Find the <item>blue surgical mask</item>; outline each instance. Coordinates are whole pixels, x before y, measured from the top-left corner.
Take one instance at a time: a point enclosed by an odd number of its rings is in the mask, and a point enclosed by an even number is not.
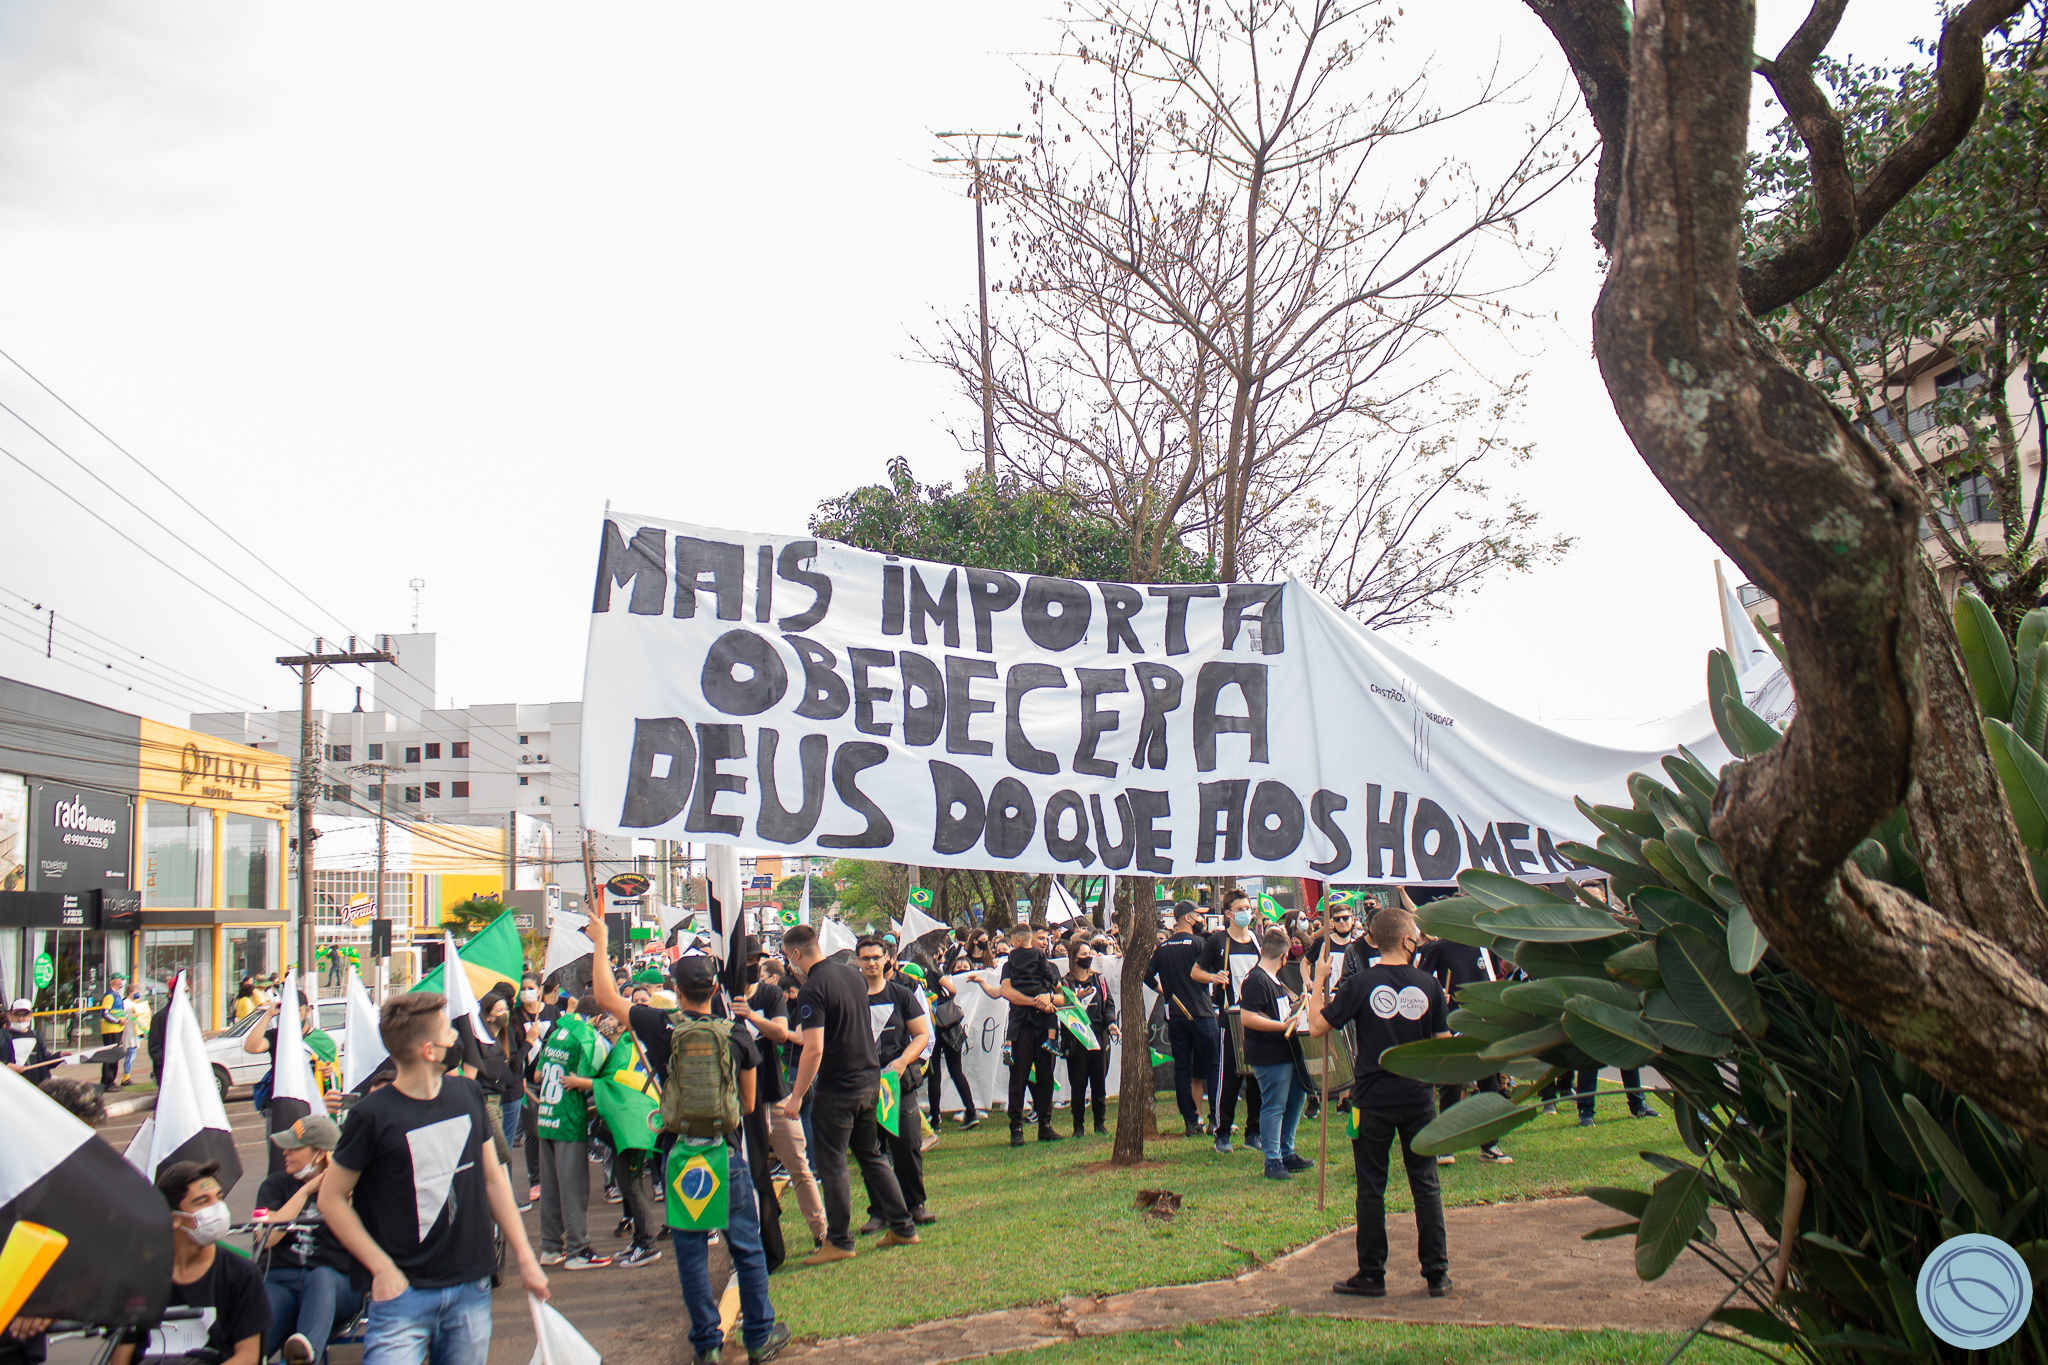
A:
[[[1252,915],[1248,910],[1241,910],[1234,913],[1232,917],[1234,924],[1239,927],[1246,927],[1251,923]]]

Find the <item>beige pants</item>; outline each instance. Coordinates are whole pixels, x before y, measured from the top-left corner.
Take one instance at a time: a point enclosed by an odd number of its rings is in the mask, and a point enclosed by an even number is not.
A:
[[[768,1108],[770,1143],[774,1154],[788,1173],[804,1218],[814,1238],[821,1242],[826,1238],[827,1222],[819,1187],[807,1161],[806,1143],[801,1120],[786,1117],[779,1101]]]

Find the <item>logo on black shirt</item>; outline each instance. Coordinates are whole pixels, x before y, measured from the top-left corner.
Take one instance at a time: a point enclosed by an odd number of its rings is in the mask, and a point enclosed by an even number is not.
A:
[[[1393,1019],[1396,1015],[1411,1020],[1421,1019],[1429,1010],[1429,999],[1427,993],[1415,986],[1406,986],[1397,991],[1389,985],[1383,984],[1373,988],[1368,997],[1370,1007],[1375,1015],[1382,1019]]]

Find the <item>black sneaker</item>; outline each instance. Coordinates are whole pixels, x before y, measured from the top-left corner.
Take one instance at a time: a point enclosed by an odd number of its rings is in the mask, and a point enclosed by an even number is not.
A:
[[[715,1347],[709,1350],[693,1352],[692,1365],[721,1365],[721,1348]]]
[[[1282,1165],[1291,1172],[1300,1173],[1315,1170],[1315,1163],[1296,1154],[1290,1154],[1283,1158]]]
[[[914,1225],[923,1226],[934,1224],[938,1221],[935,1215],[930,1213],[925,1205],[921,1205],[911,1211],[911,1219]]]
[[[979,1116],[971,1116],[960,1122],[959,1127],[961,1132],[972,1131],[978,1127],[982,1121]]]
[[[1063,1140],[1062,1135],[1050,1127],[1041,1126],[1037,1135],[1037,1140],[1041,1143],[1051,1143]]]
[[[882,1231],[886,1225],[880,1217],[871,1215],[858,1231],[860,1235],[870,1235]]]
[[[1094,1125],[1094,1133],[1099,1136],[1108,1136],[1109,1130],[1101,1120],[1097,1120]]]
[[[1595,1126],[1595,1117],[1591,1114],[1580,1114],[1577,1121],[1577,1126],[1581,1128],[1587,1128]]]
[[[1383,1278],[1370,1277],[1360,1274],[1343,1281],[1337,1282],[1333,1287],[1333,1292],[1342,1295],[1375,1298],[1385,1298],[1386,1290]]]
[[[1010,1133],[1010,1140],[1009,1145],[1013,1147],[1020,1147],[1024,1145],[1026,1140],[1022,1128],[1013,1128]]]
[[[1203,1126],[1198,1122],[1188,1121],[1185,1125],[1185,1137],[1192,1139],[1201,1137],[1205,1135]]]
[[[792,1331],[785,1323],[778,1321],[760,1347],[748,1349],[749,1365],[761,1365],[776,1358],[788,1345],[792,1338]]]
[[[1440,1277],[1427,1280],[1428,1295],[1433,1298],[1443,1298],[1451,1291],[1453,1284],[1450,1276],[1446,1275]]]
[[[1645,1104],[1638,1107],[1631,1108],[1630,1113],[1631,1118],[1648,1119],[1653,1119],[1660,1116],[1657,1110]]]

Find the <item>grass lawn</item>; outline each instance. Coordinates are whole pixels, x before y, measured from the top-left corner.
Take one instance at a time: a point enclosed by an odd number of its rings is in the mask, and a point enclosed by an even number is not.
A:
[[[1613,1331],[1573,1332],[1501,1327],[1464,1327],[1349,1321],[1281,1314],[1260,1318],[1158,1331],[1116,1335],[1055,1345],[1029,1354],[1032,1365],[1120,1365],[1124,1362],[1169,1361],[1182,1365],[1214,1361],[1284,1361],[1294,1365],[1483,1365],[1489,1362],[1569,1362],[1573,1365],[1661,1365],[1683,1337]],[[1689,1365],[1727,1365],[1756,1358],[1743,1348],[1701,1337],[1680,1358]]]
[[[785,1198],[783,1226],[792,1258],[772,1279],[777,1310],[808,1335],[856,1334],[1004,1308],[1227,1277],[1352,1222],[1355,1183],[1340,1114],[1332,1114],[1327,1209],[1318,1215],[1314,1173],[1285,1184],[1264,1180],[1258,1154],[1219,1155],[1210,1143],[1174,1138],[1148,1144],[1147,1157],[1165,1164],[1128,1171],[1086,1171],[1111,1153],[1107,1136],[1009,1148],[1006,1121],[998,1114],[967,1135],[946,1124],[942,1142],[924,1157],[930,1209],[939,1217],[916,1248],[883,1251],[865,1237],[855,1260],[813,1268],[799,1264],[809,1243],[793,1198]],[[1670,1119],[1628,1121],[1619,1094],[1603,1099],[1598,1126],[1581,1131],[1570,1112],[1536,1120],[1505,1139],[1515,1165],[1496,1168],[1467,1153],[1441,1172],[1447,1206],[1555,1197],[1598,1184],[1648,1189],[1655,1172],[1636,1155],[1643,1148],[1677,1155],[1683,1150]],[[1157,1187],[1182,1195],[1182,1209],[1170,1223],[1151,1220],[1133,1209],[1136,1192]],[[1388,1207],[1405,1212],[1411,1207],[1397,1154]],[[1303,1123],[1297,1147],[1314,1159],[1316,1126]],[[1179,1129],[1170,1093],[1159,1099],[1161,1117]],[[855,1218],[864,1219],[865,1196],[853,1172]]]

